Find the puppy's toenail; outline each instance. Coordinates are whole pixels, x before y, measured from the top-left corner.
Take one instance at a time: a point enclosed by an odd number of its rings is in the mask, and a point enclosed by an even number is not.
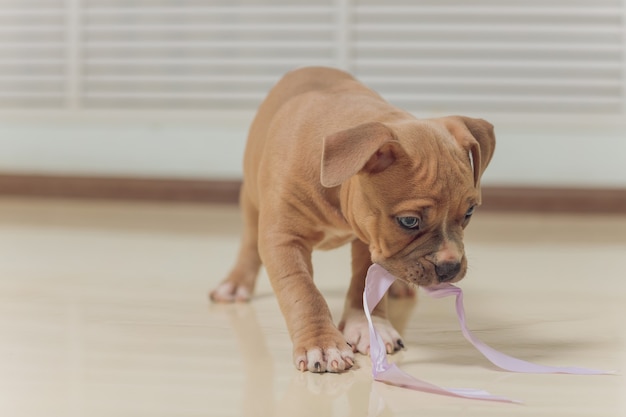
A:
[[[316,362],[315,364],[315,368],[317,372],[321,372],[321,364],[320,362]]]
[[[354,364],[354,363],[352,359],[348,357],[349,358],[345,358],[345,362],[350,366],[348,367],[352,367]]]
[[[306,368],[306,365],[304,361],[300,361],[299,364],[299,369],[301,372],[305,372]]]
[[[398,339],[397,344],[402,350],[403,348],[404,350],[405,346],[402,340],[400,339]]]
[[[337,361],[332,361],[331,366],[333,370],[337,370],[339,369],[339,365]]]

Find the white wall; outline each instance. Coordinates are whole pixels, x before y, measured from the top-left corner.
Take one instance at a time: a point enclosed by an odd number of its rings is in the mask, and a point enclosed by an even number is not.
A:
[[[571,187],[615,187],[626,188],[626,129],[615,127],[603,129],[580,128],[573,130],[562,129],[528,130],[503,129],[497,130],[497,142],[496,153],[483,183],[495,185],[515,185]]]
[[[74,123],[50,120],[34,124],[24,119],[0,123],[0,171],[30,173],[180,178],[219,179],[236,179],[241,177],[241,161],[249,121],[241,120],[199,122],[195,121],[158,122],[93,120]],[[599,130],[580,127],[547,127],[541,128],[499,127],[496,122],[497,152],[484,179],[484,184],[491,185],[557,186],[572,187],[626,187],[626,130],[619,126]]]
[[[216,179],[241,177],[240,161],[245,142],[246,126],[226,125],[220,126],[195,122],[157,123],[113,123],[99,122],[63,123],[47,122],[35,124],[14,122],[0,124],[0,171],[6,172],[80,175]]]

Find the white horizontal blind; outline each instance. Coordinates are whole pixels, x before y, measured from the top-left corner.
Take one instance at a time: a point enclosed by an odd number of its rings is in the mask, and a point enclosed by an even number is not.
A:
[[[175,109],[196,108],[225,110],[255,107],[280,74],[300,65],[333,65],[333,9],[323,1],[310,2],[295,6],[273,2],[235,1],[152,0],[140,1],[84,0],[82,20],[83,103],[86,108],[162,108]]]
[[[303,65],[331,65],[348,69],[394,103],[420,114],[462,113],[471,114],[586,114],[617,117],[626,117],[626,0],[479,0],[469,3],[463,0],[297,0],[0,0],[0,110],[103,111],[253,111],[274,82],[286,71]]]
[[[388,99],[416,111],[460,110],[481,113],[505,112],[510,113],[573,113],[620,114],[624,111],[625,65],[625,25],[624,2],[619,0],[479,0],[468,2],[461,0],[389,0],[382,7],[377,0],[360,0],[355,9],[354,44],[355,70],[364,80],[385,93]]]
[[[64,0],[1,0],[0,5],[0,110],[10,108],[48,108],[53,109],[62,108],[66,105],[67,62],[66,57],[67,43],[66,34],[67,30]]]

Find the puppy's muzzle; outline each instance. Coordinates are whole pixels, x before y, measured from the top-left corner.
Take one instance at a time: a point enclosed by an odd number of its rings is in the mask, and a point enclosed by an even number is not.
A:
[[[440,283],[451,281],[458,275],[461,269],[461,262],[452,261],[454,262],[443,262],[435,266],[435,270],[437,278]]]

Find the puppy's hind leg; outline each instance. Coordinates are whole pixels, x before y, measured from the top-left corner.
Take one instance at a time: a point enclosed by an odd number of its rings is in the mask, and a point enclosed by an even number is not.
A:
[[[258,250],[258,211],[249,199],[246,193],[244,184],[241,191],[240,198],[240,203],[244,225],[240,249],[236,262],[230,273],[210,294],[211,300],[215,302],[234,302],[249,301],[253,293],[255,285],[261,264],[261,261]]]
[[[416,288],[404,282],[405,281],[395,280],[391,286],[388,291],[389,296],[394,299],[405,299],[403,298],[416,299],[417,297],[417,292]]]

